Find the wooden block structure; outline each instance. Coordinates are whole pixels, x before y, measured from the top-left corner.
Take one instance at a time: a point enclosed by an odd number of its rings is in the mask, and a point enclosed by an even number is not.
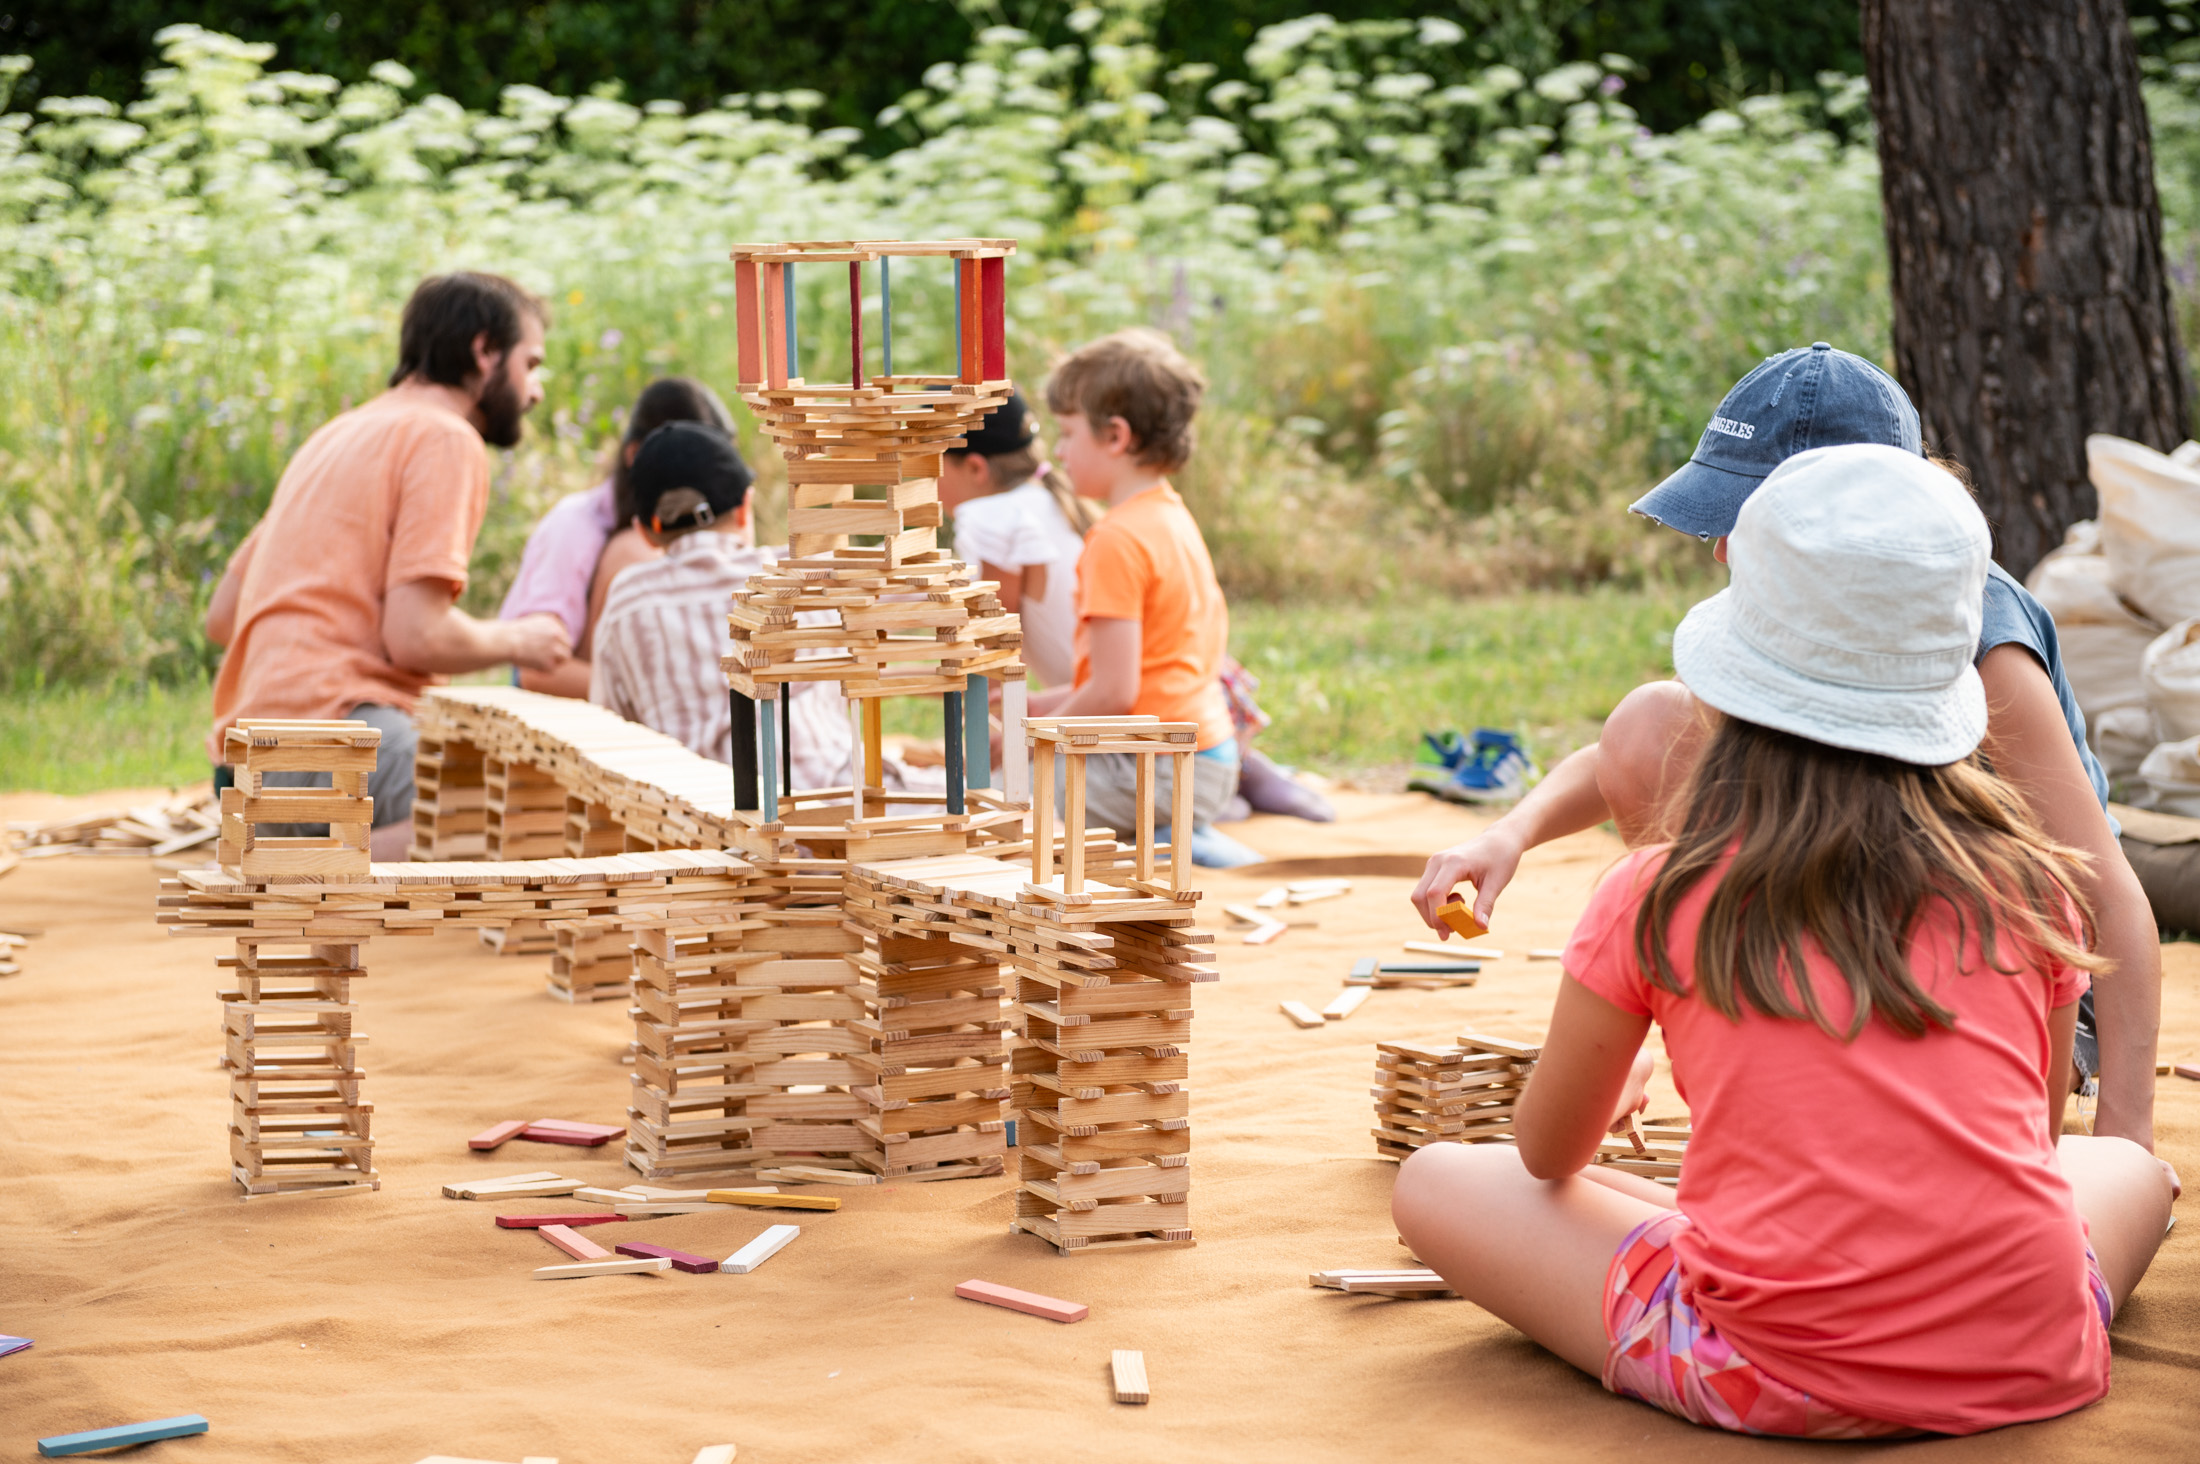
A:
[[[555,944],[547,985],[550,995],[569,1002],[582,1003],[628,997],[631,993],[633,961],[629,936],[617,921],[605,920],[550,921],[547,926]]]
[[[1374,1135],[1379,1156],[1401,1160],[1430,1143],[1510,1141],[1514,1108],[1540,1048],[1466,1032],[1453,1047],[1431,1048],[1402,1043],[1377,1042]]]
[[[487,858],[487,793],[483,750],[460,740],[423,735],[416,744],[412,858],[423,862]]]
[[[1150,797],[1138,817],[1130,876],[1114,885],[1091,881],[1082,865],[1084,756],[1128,751],[1138,758],[1138,786],[1151,790],[1156,759],[1175,758],[1175,829],[1190,830],[1190,759],[1196,747],[1196,727],[1147,718],[1053,719],[1026,723],[1035,756],[1031,877],[997,910],[1007,941],[1024,1041],[1012,1060],[1020,1184],[1013,1227],[1040,1236],[1064,1252],[1191,1244],[1188,1049],[1194,985],[1215,979],[1211,935],[1191,928],[1199,892],[1188,888],[1188,839],[1176,840],[1166,881],[1158,878]],[[1053,758],[1066,755],[1064,869],[1059,879],[1051,875]]]
[[[222,831],[216,854],[221,867],[245,877],[283,882],[363,876],[368,870],[372,807],[367,785],[374,768],[381,732],[363,722],[244,719],[224,731],[225,759],[234,771],[235,784],[222,793]],[[324,774],[332,780],[329,787],[269,787],[264,782],[270,773]],[[268,825],[327,825],[325,836],[263,835],[257,830]]]
[[[371,1105],[362,1098],[363,1071],[351,983],[364,976],[360,942],[328,943],[249,936],[236,939],[234,957],[221,963],[234,971],[235,987],[221,992],[224,1039],[222,1066],[229,1075],[231,1103],[229,1143],[232,1176],[246,1197],[373,1190],[380,1186],[372,1160]]]
[[[566,796],[565,855],[574,858],[589,858],[626,852],[625,829],[613,816],[609,806],[569,792]]]

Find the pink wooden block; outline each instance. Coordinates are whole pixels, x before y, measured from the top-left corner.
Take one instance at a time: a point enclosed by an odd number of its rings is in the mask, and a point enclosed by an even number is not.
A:
[[[536,1119],[526,1125],[531,1129],[574,1133],[600,1139],[609,1139],[623,1135],[626,1131],[625,1125],[613,1125],[554,1119]]]
[[[1063,1323],[1074,1323],[1084,1319],[1090,1314],[1088,1305],[1069,1302],[980,1280],[973,1280],[958,1284],[954,1293],[959,1297],[1026,1313]]]
[[[468,1142],[470,1149],[481,1151],[494,1150],[529,1126],[527,1120],[515,1120],[501,1123],[470,1138]]]
[[[538,1227],[538,1235],[577,1260],[588,1261],[611,1258],[611,1253],[590,1241],[568,1226],[559,1223]]]

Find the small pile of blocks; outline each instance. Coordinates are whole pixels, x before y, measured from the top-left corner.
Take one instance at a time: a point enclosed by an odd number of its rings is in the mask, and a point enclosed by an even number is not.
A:
[[[416,745],[412,859],[427,862],[481,859],[487,856],[487,795],[484,754],[480,748],[460,740],[422,735]]]
[[[1600,1143],[1593,1162],[1617,1170],[1646,1177],[1671,1186],[1678,1183],[1691,1129],[1690,1120],[1685,1116],[1639,1120],[1631,1115],[1623,1125],[1615,1125],[1614,1132],[1620,1136]]]
[[[1377,1126],[1372,1131],[1380,1157],[1401,1160],[1430,1143],[1510,1141],[1515,1104],[1541,1051],[1539,1047],[1471,1033],[1462,1034],[1453,1047],[1433,1048],[1390,1042],[1377,1043],[1375,1086],[1371,1089]]]
[[[753,1132],[768,1120],[750,1111],[750,1103],[771,1090],[754,1078],[759,1057],[747,1049],[751,1035],[774,1024],[744,1012],[745,1003],[772,993],[772,988],[742,985],[741,970],[759,959],[743,952],[741,912],[732,909],[714,923],[644,922],[631,926],[634,1041],[625,1161],[646,1179],[749,1174],[757,1162]]]

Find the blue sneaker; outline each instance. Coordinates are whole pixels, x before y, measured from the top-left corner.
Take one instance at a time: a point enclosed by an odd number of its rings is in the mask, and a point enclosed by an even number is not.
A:
[[[1195,825],[1191,832],[1190,846],[1194,865],[1203,868],[1229,869],[1265,862],[1265,857],[1246,845],[1212,826]]]
[[[1408,789],[1426,792],[1449,801],[1476,804],[1511,802],[1521,798],[1539,774],[1518,737],[1492,729],[1477,728],[1458,763],[1447,775],[1421,774],[1409,780]]]

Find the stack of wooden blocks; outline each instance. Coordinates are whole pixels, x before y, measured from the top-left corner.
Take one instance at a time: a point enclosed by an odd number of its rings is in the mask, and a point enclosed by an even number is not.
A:
[[[412,859],[427,862],[485,858],[487,854],[487,795],[484,754],[480,748],[463,741],[422,735],[416,743]]]
[[[614,920],[556,920],[547,924],[555,943],[547,986],[551,995],[568,1002],[583,1003],[629,996],[633,964],[630,941],[624,927]]]
[[[566,796],[565,855],[572,858],[590,858],[627,852],[626,831],[605,804],[569,792]]]
[[[1193,984],[1214,978],[1210,935],[1191,929],[1198,892],[1187,887],[1194,725],[1135,718],[1095,719],[1052,718],[1028,722],[1034,790],[1031,879],[997,911],[1008,942],[1025,1040],[1012,1061],[1020,1186],[1014,1227],[1039,1236],[1066,1252],[1191,1244],[1188,1058]],[[1118,884],[1088,884],[1083,866],[1086,756],[1131,753],[1141,794],[1153,792],[1157,758],[1173,758],[1173,841],[1166,881],[1157,879],[1152,797],[1143,798],[1133,845],[1133,872]],[[1065,756],[1065,870],[1059,879],[1052,872],[1054,762]]]
[[[846,878],[846,912],[869,932],[864,951],[854,958],[863,972],[867,1013],[852,1028],[869,1046],[851,1060],[871,1073],[857,1093],[872,1110],[857,1124],[877,1142],[879,1157],[869,1165],[884,1176],[935,1179],[1001,1174],[1005,1165],[1007,1097],[1003,941],[943,883],[961,875],[1020,884],[1017,867],[967,854],[850,868]]]
[[[485,757],[487,858],[494,862],[512,862],[557,858],[566,855],[566,794],[554,776],[539,766],[491,755]],[[544,954],[555,950],[555,939],[543,921],[519,921],[503,927],[483,930],[480,943],[502,955],[514,956]]]
[[[1429,1048],[1403,1043],[1377,1043],[1376,1085],[1372,1090],[1377,1126],[1373,1131],[1379,1156],[1401,1160],[1428,1143],[1510,1141],[1515,1105],[1541,1048],[1467,1032],[1450,1048]]]
[[[744,1013],[744,1003],[772,994],[774,988],[742,983],[742,969],[764,959],[744,952],[742,938],[748,927],[737,907],[712,923],[644,922],[633,926],[634,1039],[626,1162],[648,1179],[750,1174],[758,1160],[752,1132],[767,1120],[750,1113],[749,1104],[770,1090],[755,1079],[759,1057],[748,1049],[750,1036],[775,1024]]]
[[[351,982],[363,976],[360,944],[311,942],[292,936],[241,934],[230,961],[238,984],[223,993],[224,1065],[231,1087],[230,1157],[233,1177],[246,1196],[337,1192],[379,1188],[372,1160],[371,1105],[364,1103]],[[226,874],[271,886],[294,882],[318,886],[369,875],[372,802],[366,791],[381,734],[363,723],[243,721],[229,729],[224,740],[236,784],[223,792],[223,831],[218,850]],[[268,788],[269,773],[327,773],[330,788]],[[262,837],[259,825],[325,823],[329,835]]]

